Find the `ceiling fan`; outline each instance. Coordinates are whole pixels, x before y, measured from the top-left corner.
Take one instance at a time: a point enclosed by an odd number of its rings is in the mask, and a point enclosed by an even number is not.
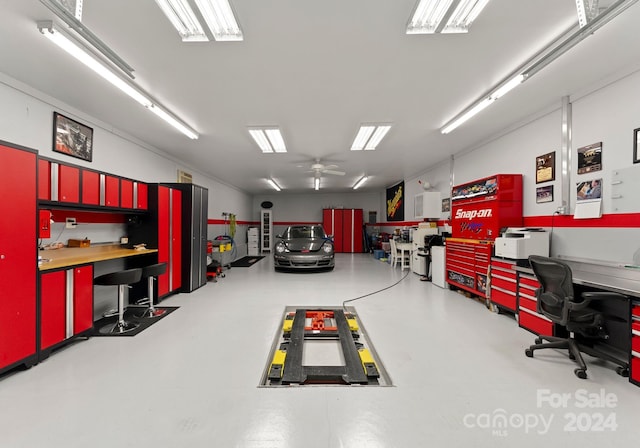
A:
[[[322,164],[318,158],[311,164],[311,169],[305,172],[314,173],[316,178],[323,174],[336,175],[342,176],[346,174],[344,171],[335,170],[339,166],[334,164],[326,165]]]

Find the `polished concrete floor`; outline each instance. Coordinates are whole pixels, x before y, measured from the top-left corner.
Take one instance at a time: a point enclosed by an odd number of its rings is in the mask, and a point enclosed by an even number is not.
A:
[[[0,378],[0,448],[98,447],[258,447],[263,448],[440,447],[637,446],[640,417],[640,389],[617,375],[610,366],[587,357],[589,379],[575,378],[572,363],[564,354],[548,350],[531,359],[523,355],[534,336],[518,327],[513,317],[489,312],[481,303],[422,281],[413,273],[392,288],[353,303],[393,382],[393,387],[321,386],[267,388],[257,387],[285,306],[340,306],[343,301],[385,288],[403,278],[404,273],[365,254],[339,254],[334,272],[309,274],[275,273],[269,256],[250,268],[231,268],[225,277],[190,294],[175,295],[162,303],[181,308],[135,337],[96,338],[69,346],[33,368]]]

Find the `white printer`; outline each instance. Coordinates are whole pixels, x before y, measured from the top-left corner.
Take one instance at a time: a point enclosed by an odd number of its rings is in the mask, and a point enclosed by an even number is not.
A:
[[[531,255],[549,256],[549,249],[550,241],[549,233],[542,229],[538,228],[508,228],[501,237],[495,238],[495,255],[501,257],[512,259],[526,259]]]

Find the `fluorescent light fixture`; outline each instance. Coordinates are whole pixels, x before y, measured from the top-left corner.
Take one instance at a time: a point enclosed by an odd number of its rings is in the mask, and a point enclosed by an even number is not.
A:
[[[279,128],[253,128],[248,130],[250,134],[262,151],[264,153],[270,153],[274,152],[279,153],[283,153],[287,152],[283,138]]]
[[[416,7],[412,17],[407,27],[406,34],[428,34],[435,33],[443,18],[453,2],[453,0],[420,0]]]
[[[237,22],[228,0],[195,0],[196,3],[201,13],[213,35],[216,41],[243,41],[243,34]]]
[[[374,125],[362,125],[357,134],[351,147],[351,151],[368,150],[375,150],[377,146],[391,128],[391,125]]]
[[[368,178],[367,176],[364,176],[360,179],[359,179],[353,187],[354,190],[358,189],[361,186],[366,182]]]
[[[366,150],[375,150],[377,146],[387,133],[391,127],[390,125],[382,125],[378,126],[364,148]]]
[[[513,89],[519,85],[527,78],[522,74],[518,74],[505,83],[501,86],[494,92],[490,96],[495,100],[500,98]]]
[[[102,63],[97,60],[95,56],[91,54],[74,41],[69,38],[53,27],[52,21],[39,21],[37,24],[39,30],[45,37],[72,56],[136,101],[145,107],[149,107],[152,103],[150,99],[130,84],[119,77]]]
[[[486,5],[489,0],[419,0],[419,1],[407,26],[406,34],[466,33],[473,22],[478,16]]]
[[[483,110],[487,107],[494,101],[492,97],[488,97],[483,100],[474,105],[474,106],[455,119],[444,127],[442,129],[440,133],[447,134]]]
[[[461,0],[447,22],[441,33],[467,33],[471,25],[485,7],[489,0]]]
[[[52,21],[39,21],[37,24],[39,30],[45,37],[92,70],[97,74],[119,89],[137,102],[192,139],[197,139],[198,135],[195,131],[175,117],[175,116],[154,100],[143,90],[135,86],[130,82],[120,77],[100,61],[92,52],[54,28]]]
[[[151,104],[148,109],[169,124],[184,134],[191,139],[198,139],[198,134],[192,129],[186,125],[181,122],[175,117],[167,111],[155,104]]]
[[[319,177],[315,177],[314,180],[314,190],[319,190],[320,186],[320,179]]]
[[[270,185],[273,188],[277,191],[281,191],[281,187],[278,185],[277,184],[274,180],[270,178],[271,179],[267,179],[267,181]]]
[[[201,42],[209,40],[189,3],[185,0],[155,0],[157,4],[178,32],[181,37],[183,42]]]

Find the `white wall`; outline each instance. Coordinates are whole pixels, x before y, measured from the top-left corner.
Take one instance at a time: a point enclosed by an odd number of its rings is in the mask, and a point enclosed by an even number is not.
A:
[[[0,139],[12,143],[38,150],[40,155],[147,182],[177,182],[177,169],[192,173],[194,183],[209,189],[208,218],[213,219],[222,219],[222,211],[236,214],[238,220],[249,220],[253,218],[251,196],[244,192],[204,174],[193,167],[186,166],[168,155],[131,137],[117,132],[104,123],[20,82],[0,73]],[[68,159],[52,151],[52,119],[54,110],[62,112],[93,127],[96,144],[92,163],[78,159]],[[116,241],[123,232],[124,226],[90,225],[64,231],[64,239],[88,235],[95,241]],[[219,235],[218,229],[209,230],[209,237]],[[58,228],[53,228],[52,238],[59,233]]]
[[[572,160],[573,166],[569,167],[570,214],[575,211],[575,186],[578,182],[595,178],[603,178],[603,214],[612,213],[611,184],[612,171],[632,167],[632,131],[640,126],[640,72],[634,72],[569,100],[572,104]],[[551,216],[561,204],[561,98],[558,98],[558,108],[502,135],[487,143],[455,156],[454,161],[454,185],[501,173],[523,173],[523,209],[525,217]],[[591,220],[589,227],[557,227],[553,229],[552,244],[552,255],[562,255],[631,264],[640,249],[640,228],[615,228],[595,227],[597,220]],[[536,205],[535,158],[556,150],[556,164],[555,181],[539,185],[554,185],[554,202]],[[602,164],[603,170],[587,174],[577,175],[577,148],[596,142],[603,142]],[[420,179],[435,183],[445,198],[448,192],[449,164],[444,164],[406,181],[408,195]],[[640,198],[636,191],[626,191],[627,195],[635,199],[635,207],[627,212],[640,213]]]

